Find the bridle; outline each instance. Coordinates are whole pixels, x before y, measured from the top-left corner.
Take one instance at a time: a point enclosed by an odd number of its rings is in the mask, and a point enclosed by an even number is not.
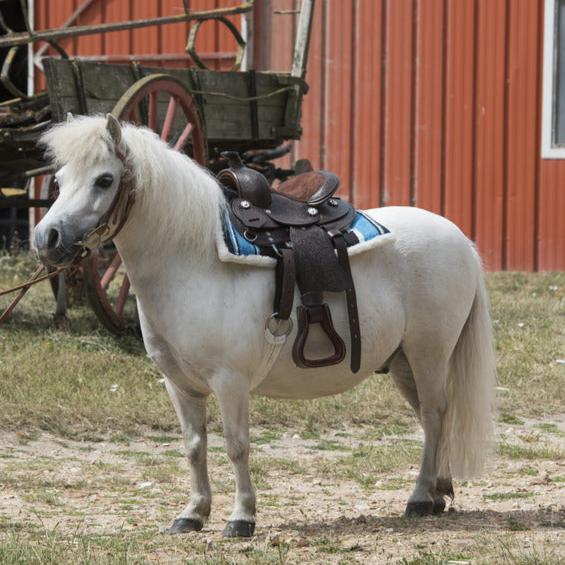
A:
[[[42,281],[55,276],[65,271],[77,268],[80,261],[84,258],[94,249],[115,238],[119,233],[125,224],[135,200],[133,174],[127,165],[125,155],[117,149],[116,153],[123,165],[122,173],[119,185],[109,208],[101,217],[96,227],[88,231],[78,244],[81,249],[76,258],[70,266],[60,268],[41,276],[42,271],[47,268],[41,264],[29,280],[24,283],[0,292],[0,297],[16,291],[20,291],[5,310],[0,315],[0,323],[7,319],[16,306],[26,293],[30,287]]]
[[[135,195],[133,183],[133,175],[126,163],[126,157],[121,151],[117,150],[116,155],[123,165],[122,176],[121,174],[120,182],[113,200],[109,208],[100,219],[96,227],[87,232],[78,244],[84,251],[88,252],[115,238],[121,230],[125,224],[135,200]],[[80,256],[85,256],[82,252]]]

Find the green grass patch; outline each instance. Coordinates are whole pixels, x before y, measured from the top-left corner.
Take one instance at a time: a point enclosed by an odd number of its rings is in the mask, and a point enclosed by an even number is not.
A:
[[[513,425],[522,425],[526,422],[523,420],[512,414],[506,413],[502,413],[499,417],[499,422],[501,423]]]
[[[495,493],[484,494],[483,497],[484,499],[496,501],[501,501],[515,499],[521,499],[533,497],[533,493],[527,492],[499,492]]]
[[[451,561],[467,562],[469,558],[466,554],[451,552],[438,552],[438,553],[420,550],[417,555],[409,558],[404,558],[399,562],[403,565],[444,565]]]
[[[557,425],[552,423],[539,423],[534,426],[538,429],[549,434],[556,435],[561,437],[565,437],[565,432],[559,429]]]
[[[348,451],[351,449],[344,444],[334,441],[322,439],[316,445],[312,447],[313,450],[328,451]]]
[[[521,475],[528,476],[537,476],[539,473],[538,469],[534,467],[528,465],[524,465],[518,469],[518,473]]]
[[[128,564],[143,565],[157,562],[164,563],[185,563],[193,565],[226,565],[243,562],[253,565],[279,565],[286,562],[292,550],[287,546],[280,548],[256,544],[220,543],[209,546],[200,538],[185,536],[166,536],[157,534],[154,529],[122,530],[113,535],[101,535],[77,533],[70,535],[65,535],[57,530],[39,529],[32,533],[24,533],[14,527],[7,531],[0,532],[0,564],[5,565],[121,565]]]
[[[503,442],[499,444],[497,450],[499,455],[513,459],[521,459],[534,460],[538,459],[559,461],[565,457],[565,453],[563,450],[553,446],[544,444],[540,445],[520,445]]]
[[[325,460],[320,463],[322,473],[335,478],[353,480],[365,488],[371,488],[382,474],[396,470],[418,462],[421,450],[421,442],[405,440],[399,440],[393,443],[375,446],[363,446],[353,449],[351,454],[332,461]]]

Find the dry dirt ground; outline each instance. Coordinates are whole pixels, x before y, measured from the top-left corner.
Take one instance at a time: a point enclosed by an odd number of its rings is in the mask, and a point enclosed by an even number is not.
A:
[[[161,533],[184,505],[188,488],[188,467],[183,455],[181,437],[148,432],[142,441],[110,436],[102,441],[71,441],[44,433],[0,432],[0,532],[11,535],[17,543],[32,543],[42,532],[59,540],[95,537],[135,539],[117,562],[288,563],[389,563],[421,564],[444,563],[565,563],[565,416],[549,422],[514,420],[499,423],[499,446],[491,467],[483,479],[456,484],[456,497],[450,511],[439,517],[404,519],[401,515],[416,474],[421,435],[402,429],[380,437],[372,437],[370,428],[347,429],[307,440],[295,433],[277,433],[261,428],[253,430],[253,474],[258,493],[257,535],[250,541],[224,541],[220,534],[230,511],[233,489],[230,468],[219,436],[211,433],[209,463],[214,493],[212,518],[201,533],[172,538]],[[102,562],[115,562],[107,551]]]

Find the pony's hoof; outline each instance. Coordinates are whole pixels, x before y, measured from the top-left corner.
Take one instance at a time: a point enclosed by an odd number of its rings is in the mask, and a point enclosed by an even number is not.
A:
[[[446,505],[445,501],[442,496],[442,498],[440,499],[435,499],[433,503],[433,509],[432,511],[434,515],[438,515],[443,513],[445,509]]]
[[[165,530],[165,534],[179,534],[202,530],[203,526],[203,522],[194,519],[186,518],[177,518],[170,527]]]
[[[230,521],[227,523],[223,532],[223,537],[227,538],[248,537],[252,537],[254,533],[255,527],[255,523],[241,520],[237,520],[233,521]]]
[[[406,517],[422,516],[431,515],[434,510],[434,502],[430,501],[425,501],[421,502],[409,502],[407,503],[404,515]]]

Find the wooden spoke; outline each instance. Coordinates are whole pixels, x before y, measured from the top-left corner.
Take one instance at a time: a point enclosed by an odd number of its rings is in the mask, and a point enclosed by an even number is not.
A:
[[[177,99],[173,96],[171,96],[168,105],[160,137],[162,140],[166,141],[169,137],[174,120],[175,115],[177,106]]]
[[[112,281],[118,269],[122,262],[120,255],[116,253],[109,266],[101,278],[100,284],[103,288],[107,288],[108,284]]]
[[[129,293],[130,285],[129,277],[125,273],[124,277],[116,305],[115,310],[117,315],[121,317],[123,313],[127,298]]]
[[[138,103],[131,110],[130,115],[129,117],[131,122],[136,123],[142,123],[141,116],[141,111]]]
[[[157,126],[157,121],[158,117],[157,112],[157,93],[152,91],[149,95],[148,114],[148,124],[147,124],[149,128],[155,131]]]
[[[180,152],[186,143],[194,127],[192,123],[188,122],[185,127],[174,147],[175,151],[176,150]]]

